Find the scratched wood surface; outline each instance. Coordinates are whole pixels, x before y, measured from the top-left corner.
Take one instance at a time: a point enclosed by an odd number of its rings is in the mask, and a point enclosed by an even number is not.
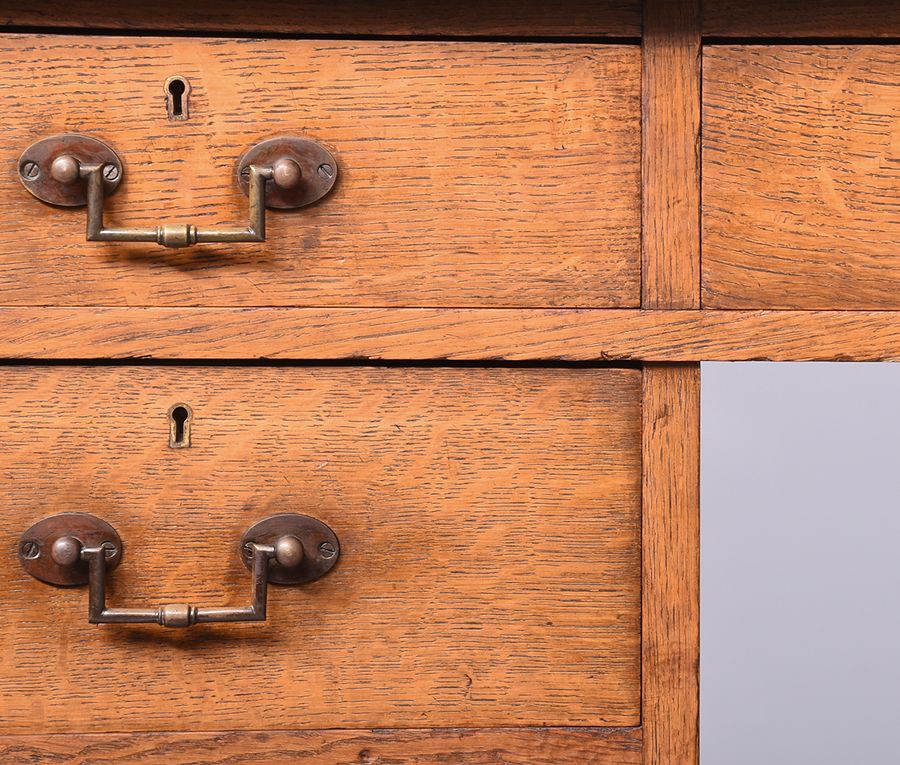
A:
[[[706,47],[703,68],[703,306],[713,308],[897,309],[900,302],[900,48],[886,45],[726,46]]]
[[[418,729],[392,730],[195,733],[46,735],[40,736],[0,735],[0,760],[6,765],[94,765],[133,763],[144,765],[170,765],[174,762],[189,762],[193,765],[257,765],[261,763],[290,763],[294,765],[329,765],[333,763],[367,765],[568,765],[640,765],[641,733],[637,728],[598,729],[582,728],[554,729],[499,728],[438,730]]]
[[[254,521],[274,512],[303,511],[330,524],[343,543],[338,567],[324,579],[298,588],[272,587],[268,623],[200,626],[179,632],[154,626],[90,626],[86,620],[86,589],[55,589],[25,575],[13,553],[0,556],[5,605],[17,617],[0,622],[0,731],[11,733],[560,725],[631,726],[639,724],[640,566],[640,371],[631,369],[532,369],[21,366],[0,372],[2,546],[10,552],[30,524],[57,511],[87,511],[110,521],[123,537],[126,558],[111,577],[110,604],[233,603],[245,600],[249,576],[235,551],[240,535]],[[168,409],[178,402],[192,406],[191,448],[169,449]]]
[[[564,0],[551,4],[534,0],[496,0],[486,3],[475,0],[460,0],[450,3],[433,0],[392,0],[374,3],[363,0],[335,0],[325,3],[308,0],[270,0],[264,7],[241,0],[196,0],[186,3],[175,0],[158,0],[153,3],[110,3],[93,0],[5,0],[0,11],[0,23],[12,25],[111,29],[180,30],[220,31],[238,33],[416,35],[565,36],[589,37],[608,36],[639,36],[641,31],[641,0]]]
[[[710,36],[787,38],[794,37],[866,37],[871,38],[900,36],[900,4],[895,0],[794,0],[788,3],[778,0],[703,0],[703,33]]]
[[[105,359],[217,360],[414,360],[445,359],[457,361],[643,361],[666,362],[763,360],[780,361],[900,361],[900,313],[885,311],[778,311],[702,310],[690,311],[486,309],[256,309],[0,308],[0,359],[89,360]]]
[[[699,462],[700,426],[700,365],[650,365],[644,368],[642,409],[643,423],[643,508],[642,543],[643,547],[642,702],[643,761],[645,765],[697,765],[699,761],[699,671],[700,649],[699,618],[700,473]]]
[[[238,306],[268,305],[475,306],[637,306],[640,301],[640,52],[638,46],[461,42],[245,40],[14,35],[0,39],[0,102],[5,124],[0,136],[0,216],[17,224],[0,229],[0,304]],[[267,243],[201,245],[179,251],[148,244],[85,243],[85,210],[53,208],[30,197],[17,178],[17,157],[34,140],[64,131],[88,133],[111,142],[125,163],[125,181],[107,201],[110,223],[152,226],[164,221],[211,225],[245,223],[248,202],[233,180],[234,166],[244,150],[265,137],[304,134],[333,148],[340,168],[336,189],[317,206],[270,214]],[[168,121],[163,85],[175,73],[190,80],[189,121]]]

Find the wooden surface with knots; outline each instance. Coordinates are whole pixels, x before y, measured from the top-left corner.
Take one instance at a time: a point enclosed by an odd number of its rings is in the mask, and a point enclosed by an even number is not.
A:
[[[114,29],[221,31],[242,34],[252,33],[360,35],[511,36],[567,37],[639,36],[641,32],[641,0],[560,0],[552,4],[537,0],[496,0],[486,3],[475,0],[459,0],[449,3],[438,0],[392,0],[375,3],[365,0],[334,0],[324,3],[313,0],[267,0],[264,6],[239,0],[196,0],[186,3],[175,0],[158,0],[153,3],[109,3],[90,0],[4,0],[0,15],[0,22],[6,25]]]
[[[766,46],[707,46],[703,66],[703,306],[713,308],[887,309],[900,307],[900,47],[884,45]]]
[[[697,765],[699,761],[699,613],[700,583],[699,558],[700,526],[699,522],[700,366],[696,365],[645,366],[643,376],[643,494],[642,549],[643,553],[642,666],[642,713],[643,759],[644,765]]]
[[[293,765],[322,765],[334,763],[362,765],[555,765],[641,765],[641,731],[634,728],[601,729],[579,728],[496,729],[327,731],[125,734],[100,734],[32,736],[0,736],[0,760],[6,765],[132,765],[169,765],[188,761],[193,765],[258,765],[262,763],[289,763]]]
[[[87,511],[110,522],[124,539],[124,561],[111,576],[110,605],[219,604],[245,601],[250,577],[236,552],[241,534],[253,521],[276,512],[299,511],[322,519],[338,533],[342,559],[329,576],[303,587],[271,587],[267,623],[200,625],[183,631],[150,626],[93,626],[86,623],[86,589],[56,589],[27,576],[12,553],[0,557],[5,606],[17,616],[0,622],[0,731],[11,733],[560,725],[635,726],[640,721],[640,371],[631,369],[13,366],[0,371],[0,416],[3,420],[0,539],[6,551],[15,551],[18,537],[38,519],[63,511]],[[167,411],[178,402],[193,407],[190,448],[170,449]]]
[[[698,0],[645,0],[642,69],[642,306],[646,308],[691,309],[700,307],[700,222],[699,218],[700,186],[699,132],[700,128],[700,9]]]
[[[900,361],[900,314],[888,311],[701,311],[453,309],[144,309],[0,308],[0,359],[85,360],[110,359],[311,361],[317,359],[399,361],[442,359],[457,361],[639,361],[664,362],[719,361]]]
[[[0,102],[5,124],[0,136],[0,217],[17,223],[0,230],[0,305],[309,306],[504,306],[638,307],[640,300],[640,52],[636,45],[373,41],[330,41],[13,35],[0,39]],[[152,244],[85,243],[85,210],[53,208],[31,197],[17,179],[17,158],[32,141],[60,132],[82,132],[107,140],[122,157],[126,173],[119,190],[105,201],[110,224],[145,226],[181,221],[208,226],[241,223],[247,218],[247,200],[234,181],[234,166],[245,149],[267,137],[296,134],[312,137],[333,149],[340,167],[336,189],[318,204],[298,210],[270,212],[266,243],[210,244],[175,251]],[[189,121],[168,121],[164,92],[165,79],[177,73],[190,80]]]
[[[780,0],[703,0],[703,31],[705,35],[725,37],[757,37],[780,38],[803,37],[830,37],[834,38],[863,37],[875,38],[900,36],[900,4],[895,0],[794,0],[787,2]]]

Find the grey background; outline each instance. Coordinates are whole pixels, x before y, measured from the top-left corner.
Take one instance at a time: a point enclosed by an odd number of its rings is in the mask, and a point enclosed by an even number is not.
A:
[[[701,393],[701,765],[852,765],[900,763],[900,492],[900,364],[828,364],[720,363],[703,365]]]

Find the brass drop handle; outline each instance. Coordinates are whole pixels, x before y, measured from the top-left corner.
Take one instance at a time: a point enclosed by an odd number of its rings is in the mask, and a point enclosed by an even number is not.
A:
[[[129,227],[106,227],[103,221],[103,207],[104,189],[102,172],[106,166],[94,163],[82,165],[72,155],[59,155],[50,168],[54,178],[71,175],[87,181],[87,241],[138,242],[155,242],[166,247],[182,247],[200,243],[225,242],[260,242],[266,240],[266,224],[265,205],[266,181],[275,179],[275,167],[259,167],[252,164],[249,169],[249,193],[250,221],[247,227],[202,228],[189,224],[167,224],[149,228]],[[282,174],[299,177],[299,168],[292,160],[285,158],[278,162],[297,168]]]
[[[24,186],[36,197],[51,204],[63,206],[87,206],[86,240],[103,242],[154,242],[166,247],[182,247],[203,243],[261,242],[266,240],[266,207],[288,209],[305,206],[319,200],[331,190],[335,182],[337,165],[332,153],[316,142],[306,138],[286,137],[270,139],[251,147],[239,160],[236,170],[236,181],[249,197],[249,222],[247,226],[206,228],[191,224],[165,224],[149,227],[111,227],[104,224],[104,197],[114,192],[122,182],[124,166],[117,153],[107,144],[92,137],[76,134],[64,134],[42,139],[25,150],[19,160],[19,177]]]
[[[251,526],[241,540],[240,555],[251,572],[250,606],[207,607],[184,604],[168,604],[153,608],[127,607],[108,607],[106,603],[106,585],[109,572],[120,563],[123,553],[122,541],[114,528],[100,518],[84,513],[64,513],[43,519],[26,531],[19,542],[19,557],[25,571],[46,583],[67,586],[89,583],[89,624],[108,624],[156,623],[167,627],[184,627],[202,623],[264,621],[267,617],[267,589],[270,582],[281,584],[301,584],[321,577],[333,567],[341,553],[338,539],[327,525],[309,516],[288,513],[271,516]]]

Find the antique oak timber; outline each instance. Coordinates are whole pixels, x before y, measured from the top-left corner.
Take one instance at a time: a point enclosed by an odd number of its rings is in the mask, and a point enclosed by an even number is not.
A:
[[[360,0],[119,4],[86,0],[8,0],[0,11],[0,405],[4,435],[0,449],[0,576],[7,608],[0,627],[0,763],[268,763],[392,765],[696,765],[699,761],[699,363],[707,360],[900,361],[900,5],[890,0],[600,0],[364,3]]]

